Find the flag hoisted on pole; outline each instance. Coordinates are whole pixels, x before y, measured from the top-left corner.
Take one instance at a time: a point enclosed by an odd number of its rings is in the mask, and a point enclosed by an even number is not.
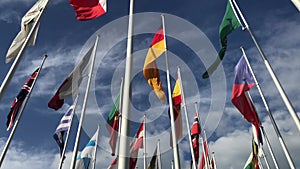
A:
[[[190,149],[192,158],[192,165],[194,169],[197,169],[197,165],[199,156],[199,150],[198,151],[198,157],[196,157],[194,149],[195,149],[193,145],[194,141],[193,142],[192,135],[190,129],[190,123],[189,123],[187,107],[185,99],[184,91],[182,81],[180,69],[179,65],[178,67],[178,79],[179,81],[181,94],[182,100],[183,105],[185,114],[186,124],[188,134],[189,142]],[[199,142],[198,145],[199,146]],[[199,147],[197,148],[199,149]],[[198,140],[197,141],[198,143]]]
[[[75,11],[77,20],[82,21],[94,19],[106,13],[107,9],[107,5],[106,0],[87,0],[89,1],[83,0],[70,0],[70,5],[73,6],[73,7]]]
[[[145,129],[145,122],[143,121],[140,126],[130,145],[130,156],[129,165],[129,169],[135,169],[137,163],[137,159],[139,148],[143,148],[144,137]]]
[[[201,133],[201,128],[198,117],[198,112],[196,111],[193,124],[192,127],[190,135],[191,135],[192,141],[191,140],[192,145],[192,149],[191,151],[194,155],[194,156],[191,162],[192,162],[192,163],[194,167],[198,165],[199,157],[199,136]],[[195,107],[197,107],[196,104]]]
[[[35,5],[23,16],[21,24],[21,30],[15,38],[12,43],[7,53],[6,59],[6,63],[10,61],[14,58],[15,58],[14,62],[13,63],[10,68],[10,69],[2,83],[0,87],[0,100],[1,100],[4,94],[6,89],[10,82],[21,60],[22,56],[23,53],[27,45],[33,45],[35,44],[35,40],[38,32],[39,24],[40,19],[48,3],[48,0],[40,0],[35,3]]]
[[[166,34],[165,27],[164,15],[161,15],[162,21],[163,30],[164,40],[164,45],[166,48],[165,52],[166,68],[167,83],[168,93],[168,99],[170,110],[171,123],[172,139],[172,144],[174,160],[174,168],[176,169],[180,169],[180,160],[179,155],[177,142],[177,138],[174,117],[174,112],[172,108],[173,106],[172,96],[171,92],[170,75],[168,60],[168,56],[166,39],[165,32]]]
[[[134,0],[128,0],[130,1],[129,10],[128,31],[127,43],[126,60],[125,70],[124,83],[123,93],[122,104],[122,110],[121,127],[119,154],[119,162],[118,169],[122,169],[129,168],[129,146],[130,127],[130,123],[131,103],[131,95],[132,97],[131,88],[132,58],[132,54],[133,32],[133,14]]]
[[[237,4],[235,1],[236,0],[229,0],[230,2],[232,1],[234,6],[237,10],[239,15],[242,19],[243,23],[244,24],[243,29],[247,29],[263,61],[279,93],[284,103],[287,108],[299,131],[300,133],[300,122],[299,118],[294,109],[282,86],[278,79],[265,55],[257,41],[249,26]],[[293,169],[294,168],[296,167],[292,167],[291,162],[290,165]],[[234,10],[235,12],[235,9]],[[236,15],[236,12],[235,13]]]
[[[10,134],[2,152],[0,158],[0,168],[2,164],[13,137],[17,128],[24,111],[27,104],[28,100],[30,97],[32,91],[34,87],[39,75],[41,71],[45,61],[47,57],[47,55],[44,55],[43,59],[40,66],[30,77],[27,81],[26,83],[31,85],[24,87],[27,89],[23,89],[21,90],[25,90],[29,93],[27,93],[25,98],[24,99],[22,106],[20,105],[21,107],[20,112],[18,116]]]
[[[268,104],[266,100],[258,82],[251,66],[249,62],[246,54],[243,47],[241,47],[241,50],[243,54],[243,56],[251,74],[253,77],[253,79],[261,97],[267,112],[269,116],[274,129],[277,136],[279,140],[281,146],[287,159],[288,159],[290,165],[292,165],[293,161],[290,155],[285,143],[283,139],[276,123],[270,109]],[[279,168],[276,160],[269,143],[268,139],[266,135],[263,127],[261,125],[262,131],[263,133],[267,142],[267,145],[269,149],[276,168],[278,169]]]
[[[98,42],[99,38],[98,34],[96,37],[96,39],[94,44],[92,47],[92,53],[89,52],[86,54],[91,55],[91,60],[89,64],[90,65],[88,79],[85,93],[84,100],[82,107],[82,110],[79,123],[77,132],[76,137],[75,143],[73,151],[73,154],[71,162],[70,169],[75,169],[75,165],[76,161],[77,153],[80,140],[81,132],[84,119],[85,115],[85,111],[86,109],[89,92],[90,86],[91,81],[93,72],[94,65],[97,49]]]

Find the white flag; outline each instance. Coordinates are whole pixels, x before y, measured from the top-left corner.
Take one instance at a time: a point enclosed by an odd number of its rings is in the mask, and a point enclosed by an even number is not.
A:
[[[33,26],[35,23],[39,15],[41,14],[42,10],[43,9],[44,9],[48,1],[49,0],[40,0],[36,2],[32,7],[23,17],[21,23],[21,29],[13,41],[9,49],[8,50],[6,57],[6,63],[10,62],[11,60],[17,56],[19,52],[30,32],[33,28]],[[35,43],[39,27],[39,22],[29,40],[28,44],[29,46],[33,46]]]

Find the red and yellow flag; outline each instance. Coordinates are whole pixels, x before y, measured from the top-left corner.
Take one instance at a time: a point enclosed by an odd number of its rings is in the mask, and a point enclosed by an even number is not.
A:
[[[166,51],[166,46],[164,37],[164,33],[162,28],[160,28],[155,34],[147,54],[144,64],[143,72],[144,76],[155,93],[162,103],[166,102],[165,94],[162,88],[162,84],[160,80],[160,74],[155,61],[162,53]]]

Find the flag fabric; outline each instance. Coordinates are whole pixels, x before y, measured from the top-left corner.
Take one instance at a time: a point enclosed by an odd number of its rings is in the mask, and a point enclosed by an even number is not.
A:
[[[199,169],[205,169],[206,161],[208,162],[209,162],[208,147],[207,142],[205,139],[203,143],[205,154],[203,151],[202,154],[200,164]],[[205,159],[206,157],[206,160]]]
[[[211,165],[210,169],[216,169],[216,166],[214,156],[211,161]]]
[[[180,80],[181,79],[177,78],[173,91],[172,95],[173,107],[174,117],[175,123],[176,135],[177,141],[182,138],[182,127],[183,129],[182,122],[181,108],[182,98],[180,84]],[[172,131],[170,134],[170,144],[172,148]],[[170,119],[170,114],[169,117]]]
[[[118,167],[118,158],[117,156],[107,169],[117,169]]]
[[[88,169],[90,165],[94,160],[95,159],[94,154],[95,150],[96,151],[98,135],[99,127],[96,132],[90,140],[85,147],[82,152],[81,151],[77,157],[76,164],[76,169]]]
[[[93,49],[93,45],[79,63],[73,70],[70,74],[63,82],[58,89],[55,94],[48,103],[48,107],[53,109],[56,110],[60,109],[64,103],[64,99],[67,98],[69,98],[78,93],[78,90],[80,85],[83,78],[88,75],[88,71],[90,67],[90,60]]]
[[[194,119],[193,126],[192,124],[191,134],[193,150],[196,164],[196,166],[198,165],[199,157],[199,136],[201,133],[201,129],[198,117],[198,113],[196,113]],[[193,160],[191,160],[191,167],[192,169],[192,164]]]
[[[252,151],[244,167],[244,169],[259,169],[258,158],[258,146],[255,142],[253,138],[252,145]]]
[[[135,169],[135,168],[137,161],[138,152],[139,148],[143,148],[143,145],[144,131],[145,133],[144,128],[144,121],[143,121],[138,130],[135,136],[134,137],[134,138],[130,145],[130,154],[129,169]]]
[[[37,21],[38,16],[39,16],[45,7],[48,2],[48,0],[40,0],[36,2],[26,14],[22,17],[21,24],[21,29],[20,31],[15,38],[10,46],[6,55],[6,63],[10,62],[13,59],[17,56],[20,50],[25,42],[26,39],[33,28],[33,26]],[[32,34],[27,44],[29,46],[34,46],[38,32],[39,28],[39,22]]]
[[[235,72],[234,83],[232,89],[232,97],[231,101],[235,106],[241,113],[247,121],[255,126],[257,130],[257,133],[259,133],[260,122],[259,121],[254,105],[252,101],[247,92],[248,91],[255,85],[255,82],[244,57],[242,56],[241,58],[235,67]]]
[[[258,148],[258,154],[261,158],[263,155],[263,151],[262,147],[263,143],[262,134],[260,128],[257,129],[256,126],[255,127],[252,123],[253,137],[253,139],[256,144]]]
[[[203,75],[202,77],[204,78],[208,78],[217,68],[218,66],[221,62],[224,57],[227,47],[227,36],[231,33],[236,29],[241,26],[241,25],[237,17],[234,12],[234,10],[231,5],[230,2],[230,0],[228,0],[228,1],[225,14],[224,15],[223,19],[219,28],[219,32],[221,49],[220,50],[218,54],[218,57],[214,62],[207,70]]]
[[[75,106],[73,105],[71,106],[70,106],[68,110],[64,115],[61,120],[53,136],[54,139],[57,143],[59,147],[60,151],[60,155],[62,155],[63,150],[64,146],[64,135],[69,129],[71,125],[72,119],[72,114],[73,116]]]
[[[16,117],[17,117],[19,110],[21,107],[23,103],[23,102],[31,90],[32,86],[32,85],[36,79],[38,75],[39,68],[35,70],[22,87],[21,90],[15,98],[11,106],[11,109],[7,116],[6,127],[7,125],[7,131],[12,128],[13,125]]]
[[[110,134],[110,138],[109,143],[112,151],[111,153],[114,157],[115,153],[115,151],[117,142],[119,126],[119,119],[120,111],[119,113],[120,99],[120,94],[119,94],[114,104],[112,109],[111,110],[107,119],[107,124],[106,126]]]
[[[70,0],[70,5],[73,6],[74,9],[76,14],[77,20],[83,21],[88,20],[94,19],[106,13],[107,9],[107,5],[106,0]]]
[[[160,56],[166,51],[166,46],[163,28],[161,27],[155,34],[149,49],[144,63],[143,74],[148,83],[154,91],[156,95],[160,100],[163,103],[167,102],[166,101],[165,94],[162,87],[162,83],[160,79],[160,75],[155,60]]]
[[[156,147],[150,162],[147,167],[147,169],[159,169],[158,161],[157,148],[158,147]]]

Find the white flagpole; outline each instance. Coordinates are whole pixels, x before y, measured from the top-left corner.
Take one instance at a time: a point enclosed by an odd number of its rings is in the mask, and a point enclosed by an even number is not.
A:
[[[210,164],[209,153],[209,149],[208,142],[206,137],[206,133],[204,129],[203,132],[204,137],[203,135],[205,142],[206,140],[207,150],[208,148],[207,157],[206,155],[206,151],[203,143],[203,146],[205,154],[204,156],[205,158],[205,162],[206,164],[205,165],[207,169],[209,169]]]
[[[122,114],[121,122],[122,126],[120,138],[119,157],[119,162],[118,169],[122,169],[129,168],[129,149],[130,141],[129,143],[130,129],[130,123],[129,118],[130,120],[131,107],[130,102],[131,104],[131,95],[132,97],[131,89],[131,85],[132,61],[132,46],[133,40],[132,42],[133,36],[133,14],[134,0],[130,0],[129,16],[128,27],[128,31],[127,44],[125,72],[124,83],[123,95]]]
[[[19,114],[17,118],[10,134],[2,152],[0,158],[0,168],[2,164],[7,152],[14,135],[19,123],[24,111],[30,97],[32,91],[34,87],[39,75],[41,71],[45,61],[47,57],[47,55],[44,55],[44,56],[39,69],[37,73],[37,75],[35,79],[32,84],[31,88],[29,92],[24,100],[24,102],[21,107]]]
[[[75,143],[73,151],[73,154],[71,162],[70,169],[75,169],[77,153],[78,153],[78,149],[80,140],[81,132],[84,119],[87,102],[89,93],[90,85],[92,77],[94,65],[96,54],[98,42],[99,37],[97,34],[96,39],[93,49],[92,54],[91,66],[89,72],[87,85],[85,93],[84,101],[83,103],[81,115],[80,120],[78,127]]]
[[[172,141],[174,160],[174,165],[175,169],[180,169],[180,160],[178,152],[177,138],[176,134],[176,130],[174,120],[174,112],[173,107],[172,96],[170,80],[170,74],[169,69],[168,58],[167,49],[165,51],[166,69],[167,82],[168,90],[168,97],[171,121],[172,140]],[[164,34],[164,39],[165,45],[167,48],[166,38],[165,24],[164,19],[164,15],[161,15],[162,19],[163,30]]]
[[[258,156],[258,161],[259,169],[263,169],[263,167],[259,157]]]
[[[2,98],[5,92],[5,91],[9,84],[20,62],[25,48],[27,45],[32,35],[32,34],[36,28],[45,9],[48,3],[48,0],[47,1],[45,6],[37,17],[36,21],[33,25],[33,26],[29,33],[20,49],[20,50],[13,63],[10,68],[10,69],[2,83],[0,87],[0,102]]]
[[[187,107],[185,99],[183,86],[181,77],[180,68],[178,65],[178,76],[180,83],[181,92],[183,105],[185,114],[186,123],[188,135],[189,140],[189,144],[192,158],[193,166],[194,169],[197,169],[196,164],[197,166],[194,153],[193,148],[191,134],[190,128],[189,124],[190,125],[188,117],[188,114]]]
[[[144,169],[148,168],[147,167],[147,163],[146,156],[147,155],[146,150],[146,116],[144,113],[144,133],[143,140],[144,152],[143,156],[144,154]]]
[[[75,112],[78,101],[78,93],[77,95],[74,102],[73,110],[70,121],[70,125],[67,132],[66,137],[66,138],[63,149],[62,154],[60,158],[60,161],[58,169],[61,169],[62,167],[62,166],[65,156],[66,147],[68,143],[70,132],[72,124],[73,119]]]
[[[241,48],[242,52],[246,62],[252,75],[262,100],[267,111],[274,129],[279,140],[281,146],[283,150],[291,168],[295,168],[294,165],[293,161],[290,155],[285,143],[283,139],[276,123],[270,109],[262,91],[254,73],[249,61],[243,48],[242,46]],[[277,162],[273,153],[270,150],[272,158],[274,162],[276,168],[279,169]],[[265,132],[263,128],[264,127],[261,127],[263,132],[264,136],[266,136]],[[271,148],[270,146],[269,151]],[[267,139],[266,139],[267,141],[269,140]],[[268,143],[267,145],[269,145]]]
[[[267,168],[270,169],[269,163],[267,159],[263,148],[262,149],[262,156],[265,161]]]
[[[122,112],[123,92],[123,84],[124,86],[123,80],[123,76],[121,79],[120,91],[119,96],[120,101],[119,99],[119,111],[118,109],[119,113],[118,118],[119,118],[118,133],[117,146],[115,150],[115,154],[119,157],[118,153],[119,155],[120,140],[121,126],[122,116],[121,112]],[[121,121],[120,119],[121,117]]]
[[[158,139],[157,146],[157,166],[158,168],[156,169],[162,169],[161,158],[160,143],[160,139]]]
[[[174,169],[174,161],[172,159],[171,164],[171,169]]]
[[[96,140],[95,143],[95,149],[94,153],[92,157],[93,158],[92,161],[92,169],[95,169],[96,163],[96,158],[97,152],[98,142],[100,130],[100,125],[98,125],[97,134]]]
[[[204,155],[205,165],[205,169],[209,169],[207,165],[206,150],[205,152],[204,141],[204,137],[199,138],[201,139],[202,146],[202,150]]]
[[[217,169],[217,166],[214,152],[212,152],[212,157],[214,162],[213,167],[213,169]]]
[[[235,0],[232,0],[238,12],[242,19],[245,26],[243,29],[247,29],[262,59],[277,89],[284,103],[293,119],[300,133],[300,122],[299,118],[296,113],[293,106],[292,105],[283,88],[282,87],[282,86],[278,79],[265,55],[253,34],[249,26],[241,12]],[[234,7],[233,10],[235,11]]]

